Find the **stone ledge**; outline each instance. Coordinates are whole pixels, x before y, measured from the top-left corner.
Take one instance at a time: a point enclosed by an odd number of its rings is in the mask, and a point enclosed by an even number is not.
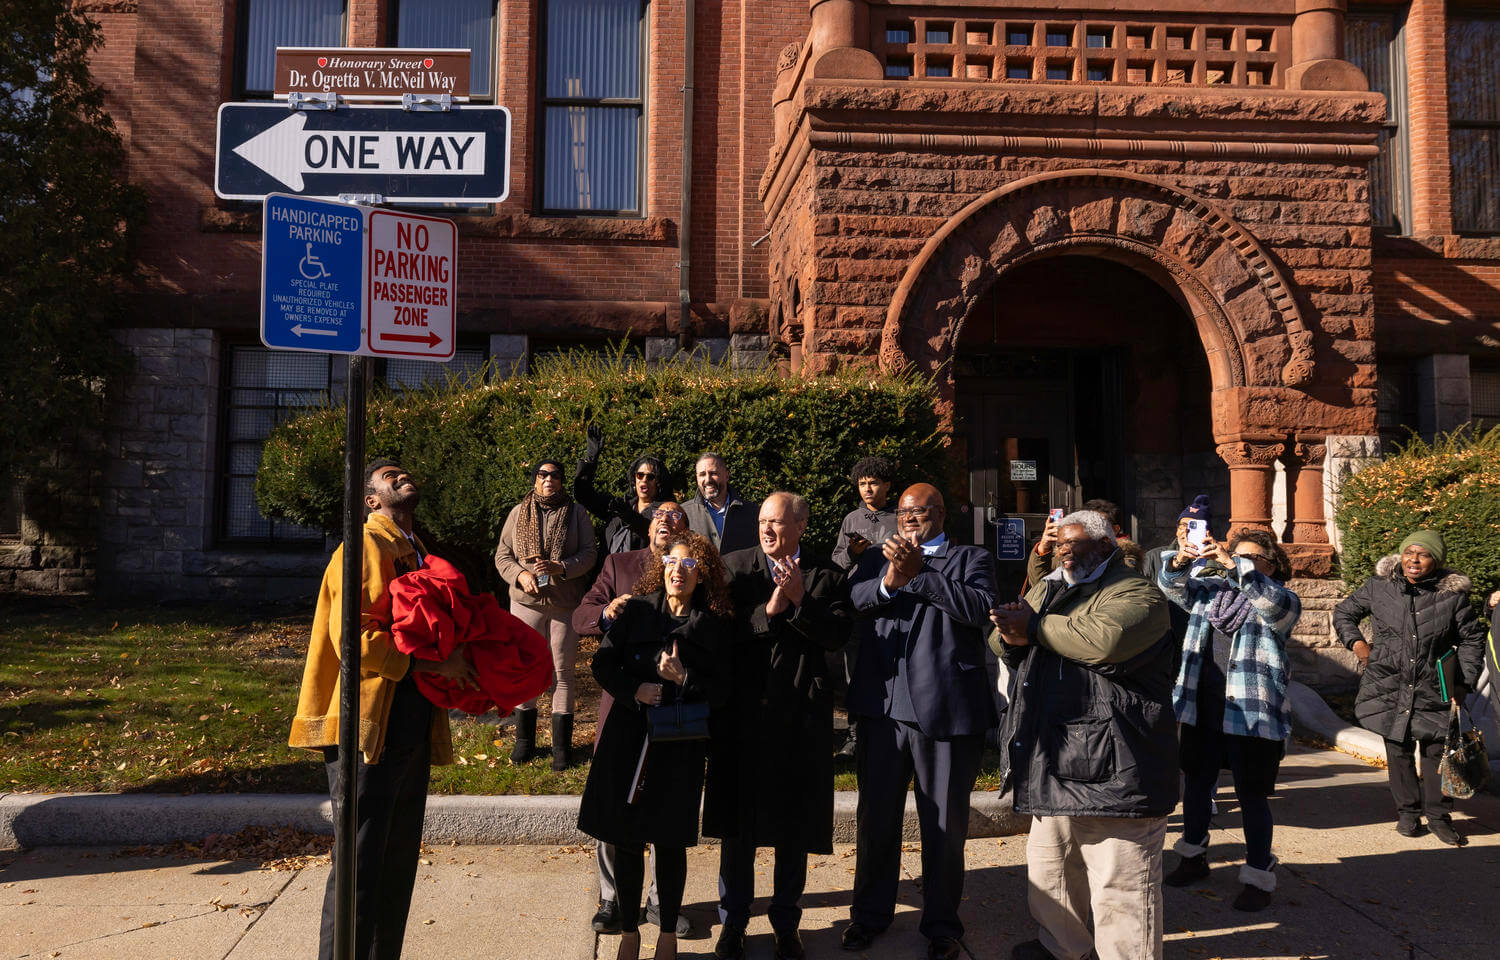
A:
[[[1374,257],[1407,258],[1429,258],[1451,260],[1491,260],[1500,261],[1500,236],[1424,235],[1401,236],[1377,233],[1372,239]]]
[[[677,232],[675,221],[664,217],[540,217],[523,214],[478,215],[453,211],[435,210],[432,215],[446,216],[457,223],[460,236],[526,240],[584,240],[611,243],[639,243],[653,245],[668,245],[676,242]],[[204,233],[260,234],[262,230],[262,213],[260,209],[238,209],[204,204],[200,209],[199,230]]]

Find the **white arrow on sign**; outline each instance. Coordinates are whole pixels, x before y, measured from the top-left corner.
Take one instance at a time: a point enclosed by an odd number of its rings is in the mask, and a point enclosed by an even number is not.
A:
[[[303,327],[300,323],[291,327],[291,332],[300,338],[305,334],[323,336],[337,336],[339,331]]]
[[[385,175],[483,175],[485,171],[485,132],[434,133],[428,132],[306,130],[307,114],[295,111],[282,121],[233,148],[233,152],[296,192],[304,189],[303,175],[325,173]]]

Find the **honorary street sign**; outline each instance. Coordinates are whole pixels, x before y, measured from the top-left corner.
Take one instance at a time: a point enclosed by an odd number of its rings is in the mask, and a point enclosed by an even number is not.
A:
[[[456,335],[456,225],[451,220],[297,196],[272,193],[264,202],[261,340],[270,348],[447,361],[454,356]]]
[[[364,243],[367,207],[282,195],[267,196],[264,206],[261,339],[266,346],[277,349],[354,353],[361,351],[364,305]]]
[[[460,101],[467,101],[470,91],[471,52],[466,49],[312,48],[308,47],[278,47],[276,51],[274,97],[284,100],[292,93],[336,93],[345,99],[400,100],[404,94],[447,94]]]
[[[366,352],[372,355],[397,356],[443,361],[453,358],[455,348],[456,228],[454,221],[375,208],[369,212],[368,264],[368,330]]]
[[[498,106],[464,106],[445,111],[410,111],[386,105],[342,106],[333,110],[291,110],[278,103],[224,103],[218,111],[215,193],[223,199],[259,200],[274,192],[333,199],[341,195],[377,195],[387,202],[446,202],[478,204],[500,202],[508,196],[510,121],[508,109]]]

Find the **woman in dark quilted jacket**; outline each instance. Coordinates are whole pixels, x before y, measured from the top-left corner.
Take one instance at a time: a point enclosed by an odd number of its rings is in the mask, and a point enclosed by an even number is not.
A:
[[[1449,722],[1449,704],[1440,691],[1437,660],[1448,651],[1455,651],[1463,686],[1453,694],[1461,698],[1477,684],[1482,664],[1485,632],[1467,596],[1471,583],[1468,577],[1443,567],[1447,548],[1438,532],[1418,529],[1402,542],[1398,553],[1379,560],[1375,575],[1336,607],[1333,617],[1337,638],[1360,659],[1363,669],[1355,710],[1361,725],[1385,737],[1389,780],[1398,815],[1397,831],[1410,838],[1424,834],[1423,813],[1434,835],[1446,845],[1465,844],[1450,822],[1453,799],[1443,795],[1438,767]],[[1372,623],[1368,641],[1361,632],[1360,624],[1367,616]],[[1420,784],[1415,770],[1418,751],[1423,756]]]

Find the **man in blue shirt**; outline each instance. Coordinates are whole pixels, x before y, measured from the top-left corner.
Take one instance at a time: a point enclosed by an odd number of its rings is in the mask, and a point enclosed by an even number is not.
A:
[[[721,454],[705,451],[695,462],[695,477],[699,495],[684,503],[683,507],[691,530],[710,539],[721,555],[754,546],[758,541],[758,519],[760,503],[744,501],[730,485],[727,463]]]
[[[851,599],[857,612],[873,619],[873,628],[863,636],[849,695],[849,711],[860,719],[856,758],[859,785],[856,867],[850,925],[843,931],[841,944],[845,950],[862,951],[892,922],[900,868],[901,836],[907,786],[915,774],[922,852],[924,906],[919,930],[929,939],[928,960],[955,960],[964,928],[957,915],[962,893],[970,795],[979,770],[985,732],[999,723],[985,666],[985,638],[996,593],[994,558],[983,548],[950,544],[943,532],[945,510],[942,495],[930,484],[916,484],[902,493],[896,512],[898,532],[878,549],[865,550],[852,578]]]

